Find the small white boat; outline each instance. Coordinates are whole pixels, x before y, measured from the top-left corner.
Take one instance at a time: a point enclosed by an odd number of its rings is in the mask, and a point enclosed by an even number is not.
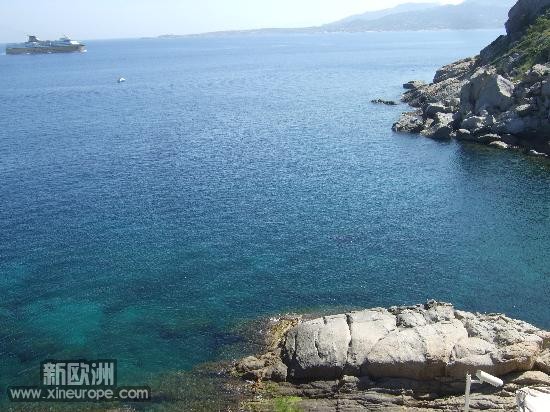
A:
[[[117,82],[120,83],[126,82],[126,79],[122,77],[120,78],[119,78]]]

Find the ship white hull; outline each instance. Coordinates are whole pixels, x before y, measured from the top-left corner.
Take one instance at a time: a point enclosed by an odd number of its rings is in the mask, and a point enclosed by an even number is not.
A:
[[[6,54],[10,55],[33,54],[39,54],[62,53],[67,53],[82,52],[86,51],[85,46],[83,45],[72,45],[68,46],[58,46],[36,47],[6,47]]]

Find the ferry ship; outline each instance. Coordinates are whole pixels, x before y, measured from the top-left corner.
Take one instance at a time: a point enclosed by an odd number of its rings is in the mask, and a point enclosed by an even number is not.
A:
[[[82,52],[86,51],[85,45],[77,41],[71,39],[66,36],[54,41],[41,41],[36,36],[30,35],[27,42],[23,43],[9,44],[6,47],[6,54],[10,55],[25,54],[40,54],[61,53]]]

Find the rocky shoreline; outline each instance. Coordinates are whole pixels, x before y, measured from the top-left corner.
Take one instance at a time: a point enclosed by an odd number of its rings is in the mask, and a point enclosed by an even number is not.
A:
[[[430,301],[422,305],[387,308],[377,308],[308,320],[301,317],[286,317],[272,324],[266,336],[269,343],[264,353],[242,359],[233,365],[230,372],[248,383],[250,396],[242,405],[240,409],[259,411],[277,409],[276,404],[289,406],[285,410],[316,411],[401,410],[414,411],[459,410],[464,402],[465,374],[480,369],[502,378],[506,382],[503,388],[476,386],[472,401],[472,410],[516,410],[515,392],[524,386],[550,387],[550,333],[522,321],[515,320],[500,314],[484,314],[461,311],[446,303]]]
[[[407,91],[401,99],[416,109],[403,115],[393,126],[395,132],[419,133],[427,137],[439,140],[453,139],[488,145],[501,149],[518,149],[534,156],[546,157],[550,155],[550,47],[548,36],[550,29],[550,0],[535,1],[529,0],[520,0],[511,10],[506,24],[507,34],[500,37],[475,57],[464,59],[446,66],[437,71],[432,83],[428,84],[420,81],[410,81],[403,86]]]

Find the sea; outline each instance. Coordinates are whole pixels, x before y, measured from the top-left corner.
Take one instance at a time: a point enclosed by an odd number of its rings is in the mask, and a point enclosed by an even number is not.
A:
[[[117,359],[119,383],[130,385],[174,386],[160,390],[155,408],[174,402],[181,408],[217,396],[204,394],[211,381],[195,378],[192,371],[247,354],[246,328],[262,319],[288,314],[422,303],[429,299],[451,302],[462,310],[503,313],[550,329],[550,162],[514,152],[393,133],[390,126],[408,106],[373,105],[372,99],[399,100],[404,82],[414,79],[429,81],[440,66],[477,53],[500,34],[500,30],[390,33],[249,35],[98,41],[87,41],[87,53],[0,57],[0,399],[13,385],[38,385],[40,365],[44,360]]]

